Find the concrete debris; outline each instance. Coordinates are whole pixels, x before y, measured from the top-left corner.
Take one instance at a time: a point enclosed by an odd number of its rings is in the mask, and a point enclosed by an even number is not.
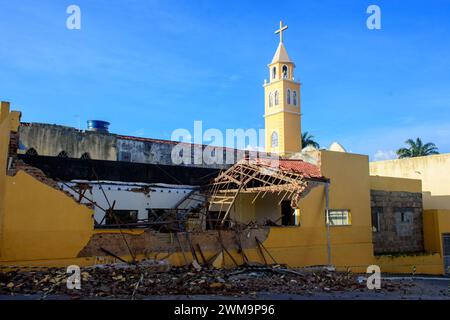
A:
[[[146,259],[148,260],[143,260],[139,262],[139,264],[120,263],[96,265],[95,267],[86,268],[87,271],[92,268],[101,269],[128,269],[126,270],[132,269],[136,269],[143,268],[147,272],[157,272],[155,273],[164,272],[170,272],[172,265],[166,260],[160,260]]]
[[[289,269],[279,265],[265,266],[253,266],[241,267],[230,270],[207,267],[198,268],[188,267],[171,267],[165,262],[160,264],[152,260],[136,265],[119,264],[82,268],[81,273],[81,290],[68,289],[66,284],[68,276],[65,269],[48,269],[37,271],[10,271],[0,272],[0,295],[11,295],[38,294],[43,299],[49,295],[64,296],[75,299],[115,298],[128,299],[142,299],[147,296],[164,295],[211,295],[240,296],[251,295],[256,293],[307,294],[314,292],[330,292],[368,291],[366,284],[359,281],[357,276],[349,272],[331,272],[324,269],[319,271],[297,270]],[[381,291],[393,291],[404,290],[405,284],[390,282],[384,284]]]

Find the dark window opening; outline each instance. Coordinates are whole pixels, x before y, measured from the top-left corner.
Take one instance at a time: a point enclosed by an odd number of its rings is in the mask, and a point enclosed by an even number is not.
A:
[[[397,217],[397,222],[402,223],[409,224],[413,223],[413,216],[414,208],[395,208],[394,211]]]
[[[69,156],[67,152],[65,151],[61,151],[57,156],[57,157],[62,158],[68,158]]]
[[[138,211],[136,210],[113,210],[111,214],[107,215],[105,221],[107,225],[121,224],[122,225],[134,223],[138,223]]]
[[[288,68],[285,64],[282,68],[283,79],[287,79],[288,77]]]
[[[282,225],[285,226],[295,226],[295,217],[294,212],[295,212],[294,208],[291,207],[291,201],[289,200],[284,200],[286,201],[282,201],[281,205]]]
[[[447,257],[450,257],[450,234],[443,234],[443,251],[443,255]],[[448,272],[450,273],[450,269]],[[450,264],[449,265],[450,267]]]
[[[372,209],[372,228],[373,232],[380,232],[380,222],[381,216],[383,212],[383,207],[375,207],[373,208]]]
[[[119,161],[130,162],[131,162],[131,154],[130,152],[120,151],[119,154]]]
[[[221,222],[224,216],[225,212],[217,211],[208,211],[206,219],[206,230],[214,230],[220,228],[225,228],[225,229],[230,227],[230,220],[229,216],[226,218],[223,225],[221,225]]]
[[[90,157],[89,153],[86,152],[81,155],[80,159],[84,160],[88,160],[92,158]]]
[[[38,155],[37,151],[33,148],[31,148],[26,151],[26,155],[33,156],[38,156]]]
[[[148,228],[160,232],[165,233],[183,231],[185,230],[185,210],[155,208],[151,209],[147,209],[148,217],[146,221],[143,221],[148,223]]]

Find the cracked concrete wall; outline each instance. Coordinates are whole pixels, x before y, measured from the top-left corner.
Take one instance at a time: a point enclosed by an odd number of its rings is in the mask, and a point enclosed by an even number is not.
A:
[[[145,163],[150,163],[163,164],[172,165],[171,153],[173,145],[169,144],[138,141],[122,139],[118,139],[117,142],[118,156],[117,160],[120,161],[132,162]]]
[[[25,153],[32,148],[41,156],[57,156],[61,151],[65,151],[70,158],[80,158],[84,153],[88,153],[91,159],[101,160],[170,165],[178,165],[172,161],[172,152],[177,143],[172,141],[126,137],[114,134],[83,131],[70,127],[57,125],[34,123],[21,123],[19,130],[20,139],[19,144],[19,153]],[[243,158],[244,152],[230,149],[217,148],[211,149],[211,154],[200,152],[203,157],[196,161],[194,161],[195,154],[193,150],[194,146],[186,144],[188,152],[192,154],[186,159],[190,159],[189,163],[181,165],[200,167],[222,169],[228,168],[231,164],[226,164],[227,152],[231,152],[233,163],[239,156]]]
[[[170,141],[150,141],[152,140],[145,141],[117,138],[118,161],[124,161],[142,163],[160,164],[171,165],[177,164],[172,161],[172,153],[177,143]],[[183,165],[221,169],[228,169],[232,164],[226,164],[226,157],[227,149],[219,148],[213,148],[216,150],[209,152],[204,152],[200,150],[199,154],[201,154],[202,158],[197,157],[193,146],[186,144],[184,150],[191,155],[186,157],[188,163]],[[233,156],[234,162],[238,157],[238,152],[234,149]],[[219,155],[223,153],[221,158],[215,155]]]

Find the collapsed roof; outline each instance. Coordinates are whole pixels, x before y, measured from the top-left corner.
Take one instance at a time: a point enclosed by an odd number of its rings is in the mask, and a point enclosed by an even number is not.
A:
[[[237,197],[240,193],[257,193],[252,202],[253,204],[259,196],[264,197],[268,192],[273,193],[284,194],[281,198],[280,203],[284,200],[291,200],[291,206],[296,208],[300,199],[312,186],[309,182],[327,182],[328,180],[321,175],[319,167],[301,160],[294,160],[257,158],[255,159],[244,159],[238,162],[227,170],[219,174],[212,182],[210,196],[209,200],[210,208],[214,205],[220,205],[220,212],[225,212],[222,220],[222,224],[228,216],[230,211],[234,204]]]

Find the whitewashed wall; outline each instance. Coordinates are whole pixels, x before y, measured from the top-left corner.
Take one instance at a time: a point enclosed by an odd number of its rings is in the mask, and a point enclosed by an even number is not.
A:
[[[72,194],[78,199],[78,193],[65,185],[74,187],[77,182],[89,184],[93,189],[85,192],[85,197],[98,204],[101,208],[108,209],[109,207],[108,200],[111,206],[115,200],[114,210],[134,210],[138,211],[138,219],[148,219],[148,214],[147,209],[173,209],[177,203],[197,188],[193,186],[167,185],[161,184],[132,183],[100,181],[101,182],[83,181],[73,181],[59,184],[65,190]],[[105,214],[103,210],[95,206],[95,212],[94,217],[97,222],[102,221]],[[185,201],[180,208],[189,208],[196,207],[200,202],[199,200]],[[135,188],[149,187],[151,191],[147,194],[142,192],[131,191]],[[81,203],[90,203],[84,198]],[[101,188],[102,187],[106,195],[106,199]]]

